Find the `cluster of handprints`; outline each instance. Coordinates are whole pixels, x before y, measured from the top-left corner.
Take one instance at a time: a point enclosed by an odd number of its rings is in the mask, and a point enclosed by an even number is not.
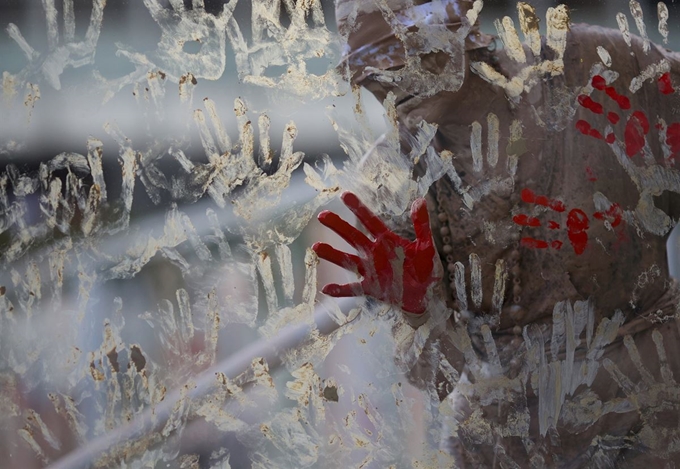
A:
[[[592,305],[586,302],[555,304],[552,332],[529,328],[523,333],[523,366],[513,377],[501,366],[493,338],[487,329],[486,363],[478,356],[464,327],[453,330],[447,339],[464,355],[471,377],[464,377],[436,348],[450,311],[441,306],[430,322],[414,331],[390,308],[345,317],[331,307],[329,314],[341,329],[327,337],[312,326],[307,342],[282,357],[292,376],[282,387],[270,377],[267,363],[259,359],[237,377],[218,373],[204,397],[190,395],[193,374],[214,364],[219,331],[228,323],[243,323],[270,338],[292,323],[310,323],[316,303],[316,254],[307,250],[301,300],[296,303],[291,245],[318,209],[345,188],[354,190],[377,211],[399,216],[438,179],[447,174],[468,209],[488,194],[513,187],[517,155],[506,155],[507,176],[484,180],[483,167],[498,165],[498,117],[487,115],[490,148],[485,158],[481,152],[482,123],[473,124],[470,137],[480,183],[464,188],[449,152],[437,153],[430,145],[437,127],[422,123],[407,155],[401,151],[393,94],[384,103],[389,132],[380,141],[368,130],[357,93],[355,127],[331,118],[348,159],[341,171],[326,156],[315,170],[293,146],[298,131],[293,121],[285,127],[277,163],[269,146],[269,117],[258,116],[259,153],[256,149],[256,132],[243,99],[233,103],[238,135],[233,139],[218,115],[216,100],[206,98],[192,116],[207,162],[192,162],[176,142],[155,143],[139,149],[114,123],[104,129],[118,144],[120,196],[113,201],[102,163],[105,145],[93,136],[82,154],[65,152],[41,163],[38,173],[27,173],[10,164],[0,176],[1,264],[11,285],[0,286],[0,378],[3,439],[25,445],[43,465],[77,444],[84,446],[160,404],[173,388],[181,390],[167,421],[156,431],[100,456],[99,465],[118,464],[134,467],[176,457],[182,432],[201,419],[224,434],[235,434],[255,467],[367,466],[451,464],[437,446],[449,436],[444,429],[464,428],[447,400],[440,404],[434,384],[421,395],[410,395],[401,382],[354,375],[353,385],[337,386],[332,373],[319,370],[341,337],[351,333],[365,360],[389,378],[395,361],[408,371],[424,352],[433,353],[434,365],[477,412],[497,403],[512,404],[514,415],[506,424],[489,423],[480,440],[492,444],[498,435],[528,438],[530,416],[525,404],[528,385],[542,398],[539,427],[543,437],[562,419],[577,421],[580,414],[598,417],[625,409],[638,409],[650,421],[677,377],[663,369],[660,383],[642,366],[639,371],[645,379],[634,386],[610,361],[601,360],[603,348],[615,339],[623,319],[621,313],[594,325]],[[93,75],[110,99],[127,86],[145,83],[156,101],[164,97],[165,79],[187,90],[196,80],[220,78],[225,71],[228,40],[242,81],[312,99],[340,93],[346,88],[342,74],[331,68],[323,77],[307,73],[304,60],[321,55],[339,39],[327,28],[319,1],[283,1],[290,25],[281,25],[279,0],[252,1],[252,41],[248,44],[234,16],[235,0],[216,15],[207,12],[201,0],[193,0],[191,9],[178,0],[165,7],[156,0],[143,0],[162,33],[156,52],[144,55],[119,45],[119,54],[134,64],[135,72],[112,81]],[[92,64],[107,2],[95,0],[84,40],[76,40],[73,0],[64,0],[62,36],[54,0],[44,0],[48,38],[48,49],[38,53],[12,24],[6,29],[27,57],[28,64],[16,77],[4,73],[5,91],[25,86],[35,98],[38,81],[59,90],[64,69]],[[116,297],[109,317],[95,315],[97,287],[120,279],[134,279],[157,255],[169,260],[192,285],[139,317],[151,324],[163,348],[163,360],[153,359],[142,345],[122,341],[126,312],[135,310],[124,298]],[[605,140],[640,191],[640,209],[620,215],[643,230],[673,224],[649,207],[648,180],[665,181],[664,190],[680,192],[680,179],[670,163],[676,157],[676,124],[659,126],[667,153],[661,166],[648,154],[643,167],[624,156],[631,148],[648,149],[649,122],[639,110],[627,117],[624,142],[581,123],[584,133]],[[564,6],[550,10],[547,46],[557,53],[553,59],[531,63],[518,51],[512,58],[527,66],[515,77],[500,77],[480,64],[472,64],[474,72],[506,89],[509,99],[520,100],[543,73],[561,74],[568,20]],[[199,230],[186,210],[171,206],[158,227],[137,226],[129,220],[138,181],[156,205],[166,193],[177,203],[198,206],[210,229]],[[626,397],[618,402],[596,402],[586,389],[602,367],[620,383]],[[300,166],[318,195],[301,206],[286,206],[283,200],[293,174]],[[588,97],[614,86],[612,74],[593,77],[576,104],[599,110]],[[417,421],[429,429],[414,461],[408,460],[402,443],[411,437]],[[404,44],[414,41],[414,32],[398,22],[384,2],[378,4]],[[228,444],[216,440],[209,459],[212,467],[229,467]],[[520,41],[509,17],[496,25],[507,48]],[[541,55],[537,29],[524,21],[521,28],[535,57]],[[77,347],[82,328],[102,332],[100,346]],[[32,391],[45,393],[53,408],[48,411],[26,402],[23,396]],[[234,213],[240,242],[225,230],[223,212]],[[239,293],[225,297],[218,294],[225,277],[241,286]],[[276,79],[262,73],[269,65],[286,65],[287,72]],[[174,173],[163,173],[159,158],[176,160],[181,169]],[[372,204],[377,184],[386,172],[394,176]],[[350,402],[339,416],[331,389]],[[198,54],[185,53],[183,45],[192,40],[203,44]],[[639,355],[632,337],[623,340],[634,363]],[[414,178],[414,162],[425,161],[429,172]],[[260,289],[267,307],[265,319],[257,319]],[[508,123],[514,140],[521,139],[521,122]],[[397,348],[374,339],[396,333]],[[577,364],[573,351],[583,343],[587,358]],[[655,337],[660,363],[666,362],[661,336]],[[457,79],[438,81],[436,89],[459,86]],[[198,456],[184,454],[181,464],[198,464]],[[298,405],[274,409],[283,396]],[[519,3],[520,20],[528,15],[527,4]],[[37,199],[40,215],[28,217]],[[407,66],[418,67],[418,58],[413,56]],[[399,71],[382,78],[398,80]],[[453,48],[444,51],[453,55],[464,52]],[[248,213],[254,205],[263,213]],[[210,208],[199,205],[209,197]]]

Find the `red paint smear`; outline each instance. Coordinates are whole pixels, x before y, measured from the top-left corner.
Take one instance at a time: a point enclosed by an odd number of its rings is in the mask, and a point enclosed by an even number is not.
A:
[[[602,104],[595,101],[589,96],[585,95],[579,95],[578,100],[579,104],[587,109],[588,109],[594,113],[599,114],[603,114],[604,110]]]
[[[627,110],[631,108],[630,100],[626,96],[622,96],[620,95],[617,100],[617,103],[622,110]]]
[[[620,119],[620,117],[617,113],[613,112],[608,112],[607,117],[608,120],[614,125],[618,123]]]
[[[603,138],[600,132],[592,128],[588,122],[584,120],[578,120],[575,125],[578,130],[585,135],[588,135],[595,138],[601,139]]]
[[[536,201],[536,204],[548,207],[555,211],[560,212],[564,212],[566,209],[562,201],[556,200],[551,200],[544,196],[539,196]]]
[[[615,218],[611,223],[612,227],[617,227],[621,223],[622,219],[623,212],[619,204],[615,203],[606,211],[608,216]]]
[[[589,133],[587,134],[590,136],[599,139],[603,139],[602,134],[598,131],[595,129],[591,129]]]
[[[605,139],[605,142],[609,144],[613,144],[615,142],[616,138],[614,133],[611,133],[607,135]]]
[[[605,92],[612,100],[617,101],[618,101],[620,95],[616,92],[615,88],[611,86],[609,86],[605,88]]]
[[[606,81],[603,77],[599,75],[595,75],[592,79],[591,84],[592,82],[592,86],[596,89],[601,90],[605,89],[606,85]]]
[[[602,212],[594,212],[593,217],[600,220],[604,220],[606,216],[606,218],[610,219],[610,223],[612,227],[617,227],[621,222],[623,213],[621,208],[619,204],[613,203],[606,211]]]
[[[525,188],[521,191],[521,199],[525,202],[530,203],[534,203],[535,201],[535,195],[534,193],[531,189]]]
[[[558,222],[551,220],[548,223],[548,228],[552,230],[561,228],[560,227],[560,225]]]
[[[617,93],[614,87],[609,86],[605,88],[605,93],[613,100],[618,104],[621,109],[626,110],[630,109],[631,105],[630,106],[630,101],[626,96],[620,95]]]
[[[673,157],[675,157],[678,152],[680,152],[680,123],[673,123],[668,126],[666,134],[666,144],[670,146]]]
[[[588,134],[588,133],[591,128],[590,124],[587,121],[583,120],[578,120],[575,125],[576,129],[580,131],[582,133],[586,135]]]
[[[586,135],[590,135],[591,137],[598,138],[602,141],[602,134],[596,130],[591,127],[589,123],[583,120],[579,120],[581,121],[576,122],[576,127],[582,134]]]
[[[546,206],[548,206],[550,202],[550,201],[548,197],[543,195],[540,195],[536,197],[536,199],[535,203],[539,205]]]
[[[671,82],[670,72],[665,72],[658,80],[658,87],[660,92],[665,95],[671,94],[675,92]]]
[[[636,118],[640,123],[645,134],[645,135],[649,132],[650,126],[649,122],[646,115],[645,116],[644,112],[638,110],[638,111],[633,112],[632,117]]]
[[[645,137],[649,130],[649,123],[645,114],[640,111],[635,111],[628,120],[626,124],[624,135],[626,151],[627,156],[631,157],[638,153],[645,145]]]
[[[526,237],[521,239],[521,245],[525,247],[533,248],[542,249],[548,248],[549,244],[545,241]]]
[[[625,231],[624,229],[618,231],[617,239],[613,247],[615,252],[618,252],[623,244],[629,242],[630,240]]]
[[[585,169],[589,181],[593,182],[597,181],[597,178],[594,173],[592,169],[588,165]]]
[[[521,197],[524,202],[531,203],[548,207],[555,211],[560,212],[564,212],[566,209],[562,201],[549,199],[545,196],[537,196],[531,189],[525,188],[521,192]]]
[[[562,245],[563,245],[562,241],[558,240],[555,240],[551,242],[551,247],[557,250],[561,249]]]
[[[534,217],[530,217],[524,214],[519,214],[513,217],[513,221],[517,224],[523,226],[538,227],[542,225],[538,219]]]
[[[558,200],[553,200],[550,205],[549,207],[554,210],[558,212],[563,212],[567,209],[566,208],[562,202]]]
[[[579,255],[585,251],[588,240],[587,230],[589,227],[589,221],[587,216],[581,209],[573,209],[568,213],[567,223],[568,237],[573,247],[576,254]]]

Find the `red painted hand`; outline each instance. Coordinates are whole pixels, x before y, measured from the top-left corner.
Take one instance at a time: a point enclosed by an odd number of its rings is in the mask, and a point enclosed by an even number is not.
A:
[[[636,110],[628,116],[623,133],[623,147],[627,156],[631,159],[642,150],[647,164],[653,164],[655,160],[647,144],[648,135],[652,129],[647,115],[642,110]],[[597,101],[588,95],[581,95],[578,99],[579,104],[595,115],[604,115],[608,103],[616,103],[621,111],[629,111],[631,107],[631,101],[627,96],[618,94],[614,86],[608,85],[604,77],[596,74],[590,82],[594,90],[605,93],[604,104]],[[680,122],[674,122],[667,126],[659,122],[654,126],[660,133],[661,140],[667,145],[665,158],[667,166],[673,165],[680,154]],[[609,144],[614,144],[617,138],[614,132],[609,133],[603,137],[602,133],[585,120],[578,120],[575,125],[580,132],[591,137],[604,140]],[[666,95],[674,94],[675,90],[672,85],[670,72],[666,72],[657,79],[658,89],[661,94]],[[608,121],[615,126],[621,119],[619,112],[609,111],[606,115]],[[597,97],[596,92],[592,95]]]
[[[416,241],[410,241],[395,234],[351,192],[345,192],[341,197],[346,206],[352,211],[375,239],[373,242],[365,235],[335,214],[329,211],[322,211],[318,217],[321,223],[335,232],[356,249],[360,256],[339,251],[325,243],[317,243],[312,247],[319,257],[360,275],[364,278],[359,282],[342,285],[328,284],[322,290],[325,294],[336,297],[360,296],[366,295],[400,307],[407,312],[421,314],[425,312],[427,305],[427,296],[431,286],[439,280],[435,273],[435,260],[436,252],[433,241],[425,199],[419,199],[414,202],[411,209],[411,216],[416,234]]]

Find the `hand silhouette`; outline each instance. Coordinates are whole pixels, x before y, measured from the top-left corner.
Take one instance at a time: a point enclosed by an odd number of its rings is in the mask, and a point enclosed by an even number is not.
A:
[[[325,243],[317,243],[312,247],[319,257],[364,277],[360,282],[341,285],[337,284],[328,284],[322,290],[325,294],[336,297],[343,297],[367,295],[399,307],[410,313],[421,314],[425,312],[427,305],[427,298],[430,287],[440,279],[435,273],[435,260],[436,252],[429,223],[429,218],[425,200],[421,198],[414,202],[411,209],[411,217],[415,228],[416,240],[410,241],[394,233],[351,192],[345,192],[341,197],[346,206],[353,212],[374,238],[373,242],[361,232],[331,211],[322,211],[318,217],[321,223],[334,231],[358,251],[359,256],[342,252]]]

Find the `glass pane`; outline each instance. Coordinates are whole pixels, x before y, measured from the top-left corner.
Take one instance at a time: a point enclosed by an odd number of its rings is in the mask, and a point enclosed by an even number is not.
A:
[[[45,0],[1,3],[0,68],[0,452],[7,467],[176,467],[180,468],[361,467],[672,467],[678,456],[680,353],[677,220],[680,216],[680,97],[679,10],[674,2],[550,1],[394,0],[145,0],[137,2]]]

